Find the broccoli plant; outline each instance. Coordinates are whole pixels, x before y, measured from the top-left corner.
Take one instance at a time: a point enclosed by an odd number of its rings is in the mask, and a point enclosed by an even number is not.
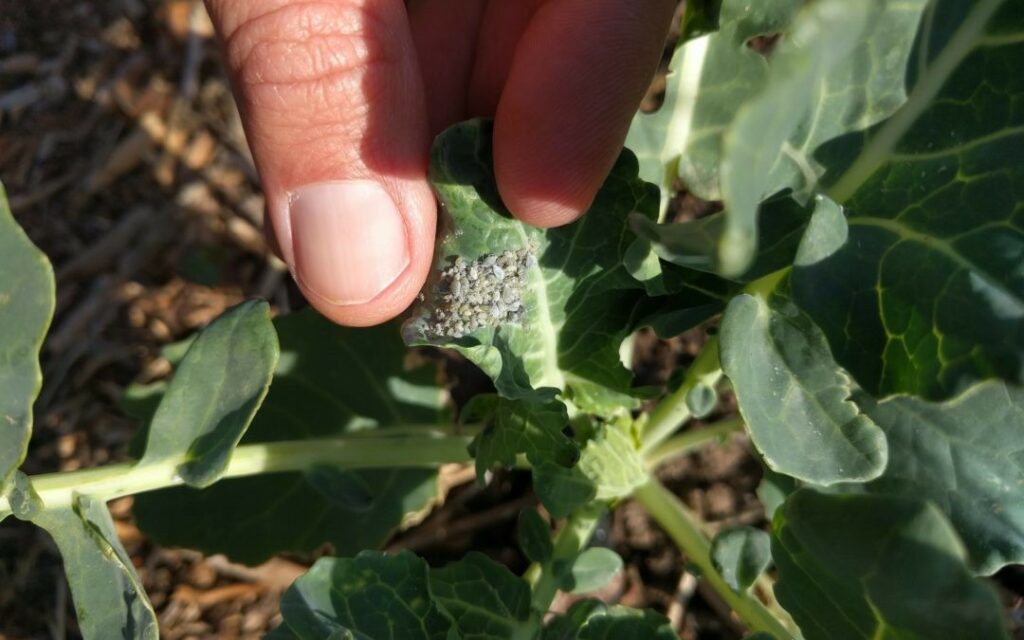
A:
[[[1002,638],[1008,635],[999,600],[985,577],[1024,558],[1024,125],[1024,7],[1019,0],[696,0],[689,2],[660,110],[637,116],[622,154],[586,215],[570,226],[541,231],[509,216],[494,184],[488,121],[463,122],[437,137],[430,174],[449,224],[422,302],[402,326],[345,330],[308,311],[271,319],[266,303],[244,302],[165,355],[177,368],[169,382],[129,388],[124,406],[145,425],[130,463],[29,477],[17,470],[25,455],[40,378],[38,351],[54,308],[53,271],[3,207],[0,213],[0,512],[46,528],[61,551],[85,638],[156,638],[159,625],[103,503],[130,494],[139,526],[154,539],[255,564],[279,552],[311,552],[329,542],[335,556],[322,558],[283,595],[276,639],[478,640],[675,638],[667,617],[585,598],[559,614],[549,612],[557,592],[593,593],[623,566],[615,552],[587,544],[600,518],[627,498],[640,503],[680,549],[689,566],[757,638]],[[541,509],[520,515],[517,540],[531,567],[521,576],[478,552],[438,567],[409,552],[387,554],[377,550],[405,519],[430,509],[438,496],[437,468],[444,463],[472,463],[482,483],[495,468],[529,468]],[[743,428],[766,469],[760,491],[771,529],[731,528],[709,540],[705,525],[657,480],[657,465]],[[695,361],[664,389],[638,388],[621,354],[635,331],[646,326],[669,338],[710,320],[715,327]],[[430,364],[407,367],[406,345],[431,345],[459,352],[493,379],[495,392],[474,397],[454,414]],[[723,202],[721,212],[682,222],[670,221],[678,185],[699,197]],[[741,416],[698,427],[726,383],[735,395]]]

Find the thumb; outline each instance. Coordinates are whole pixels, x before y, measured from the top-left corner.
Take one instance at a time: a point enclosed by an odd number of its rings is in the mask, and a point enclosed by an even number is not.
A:
[[[207,0],[207,5],[220,36],[246,133],[261,179],[271,223],[281,251],[303,293],[317,309],[336,322],[357,326],[376,324],[395,316],[411,303],[426,278],[433,251],[436,205],[425,175],[429,141],[424,95],[403,0]]]

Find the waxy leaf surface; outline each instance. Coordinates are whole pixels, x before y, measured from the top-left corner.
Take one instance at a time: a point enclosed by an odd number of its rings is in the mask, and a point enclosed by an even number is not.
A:
[[[966,555],[953,527],[934,506],[921,500],[888,496],[856,495],[827,495],[804,489],[794,493],[776,513],[773,525],[772,555],[780,576],[775,589],[776,597],[797,622],[807,640],[860,640],[864,638],[896,638],[907,640],[945,638],[972,638],[996,640],[1007,637],[999,601],[991,587],[971,575],[965,563]]]
[[[884,433],[850,398],[855,387],[848,375],[832,360],[824,336],[803,312],[780,295],[772,295],[772,305],[759,296],[741,295],[731,301],[723,319],[720,347],[723,370],[733,383],[740,409],[754,444],[773,470],[820,485],[866,480],[879,476],[885,468],[887,451]]]
[[[819,159],[830,168],[830,195],[843,206],[849,229],[838,229],[844,240],[800,263],[792,277],[794,298],[825,332],[837,361],[851,372],[861,386],[874,395],[909,393],[937,400],[950,397],[982,379],[997,377],[1018,383],[1024,381],[1024,99],[1024,77],[1019,68],[1024,55],[1024,15],[1018,3],[989,0],[968,3],[940,0],[929,10],[910,63],[910,92],[906,104],[890,119],[862,136],[851,136],[823,149]]]
[[[229,310],[215,320],[194,340],[180,363],[157,408],[149,427],[147,444],[139,465],[156,464],[166,460],[184,459],[177,467],[177,472],[190,486],[205,487],[216,481],[226,468],[230,455],[250,424],[267,393],[279,354],[278,340],[270,318],[267,302],[249,301]]]
[[[6,491],[10,478],[24,459],[32,429],[32,407],[41,385],[41,372],[39,364],[39,349],[52,317],[55,303],[55,288],[53,271],[46,257],[35,247],[15,220],[9,208],[5,192],[0,183],[0,496]]]
[[[159,633],[157,618],[131,561],[118,538],[109,511],[104,503],[83,495],[76,498],[72,507],[43,510],[32,521],[46,530],[53,538],[62,555],[66,575],[74,603],[80,631],[85,640],[157,640]]]
[[[345,475],[346,485],[366,488],[356,501],[324,494],[325,473],[276,473],[224,480],[203,490],[176,488],[137,496],[134,511],[143,530],[164,544],[201,549],[209,553],[224,553],[239,562],[257,563],[280,551],[310,552],[328,541],[340,555],[380,546],[408,513],[420,511],[436,498],[436,472],[429,469],[377,469],[354,471]],[[365,429],[415,425],[437,425],[445,416],[446,395],[436,384],[433,367],[405,370],[406,351],[395,323],[370,329],[342,329],[309,310],[275,319],[282,352],[271,389],[241,444],[335,436]]]
[[[719,532],[712,541],[710,552],[712,561],[728,585],[736,591],[746,591],[767,568],[770,562],[770,537],[766,532],[750,527],[738,527]]]

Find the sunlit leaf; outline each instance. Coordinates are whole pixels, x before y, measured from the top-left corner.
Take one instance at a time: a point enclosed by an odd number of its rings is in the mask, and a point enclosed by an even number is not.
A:
[[[0,495],[4,495],[11,476],[24,459],[32,429],[32,407],[41,385],[41,372],[38,359],[41,344],[52,318],[55,302],[55,288],[53,271],[47,259],[32,243],[12,216],[2,184],[0,184]]]

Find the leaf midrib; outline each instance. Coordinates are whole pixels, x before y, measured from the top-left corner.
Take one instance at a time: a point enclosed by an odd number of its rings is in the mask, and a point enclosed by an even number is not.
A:
[[[950,39],[945,47],[919,79],[903,107],[888,120],[869,141],[857,158],[827,192],[830,198],[841,204],[846,202],[860,187],[890,156],[896,144],[931,104],[949,78],[959,67],[961,63],[982,41],[985,28],[1004,0],[980,0]]]

